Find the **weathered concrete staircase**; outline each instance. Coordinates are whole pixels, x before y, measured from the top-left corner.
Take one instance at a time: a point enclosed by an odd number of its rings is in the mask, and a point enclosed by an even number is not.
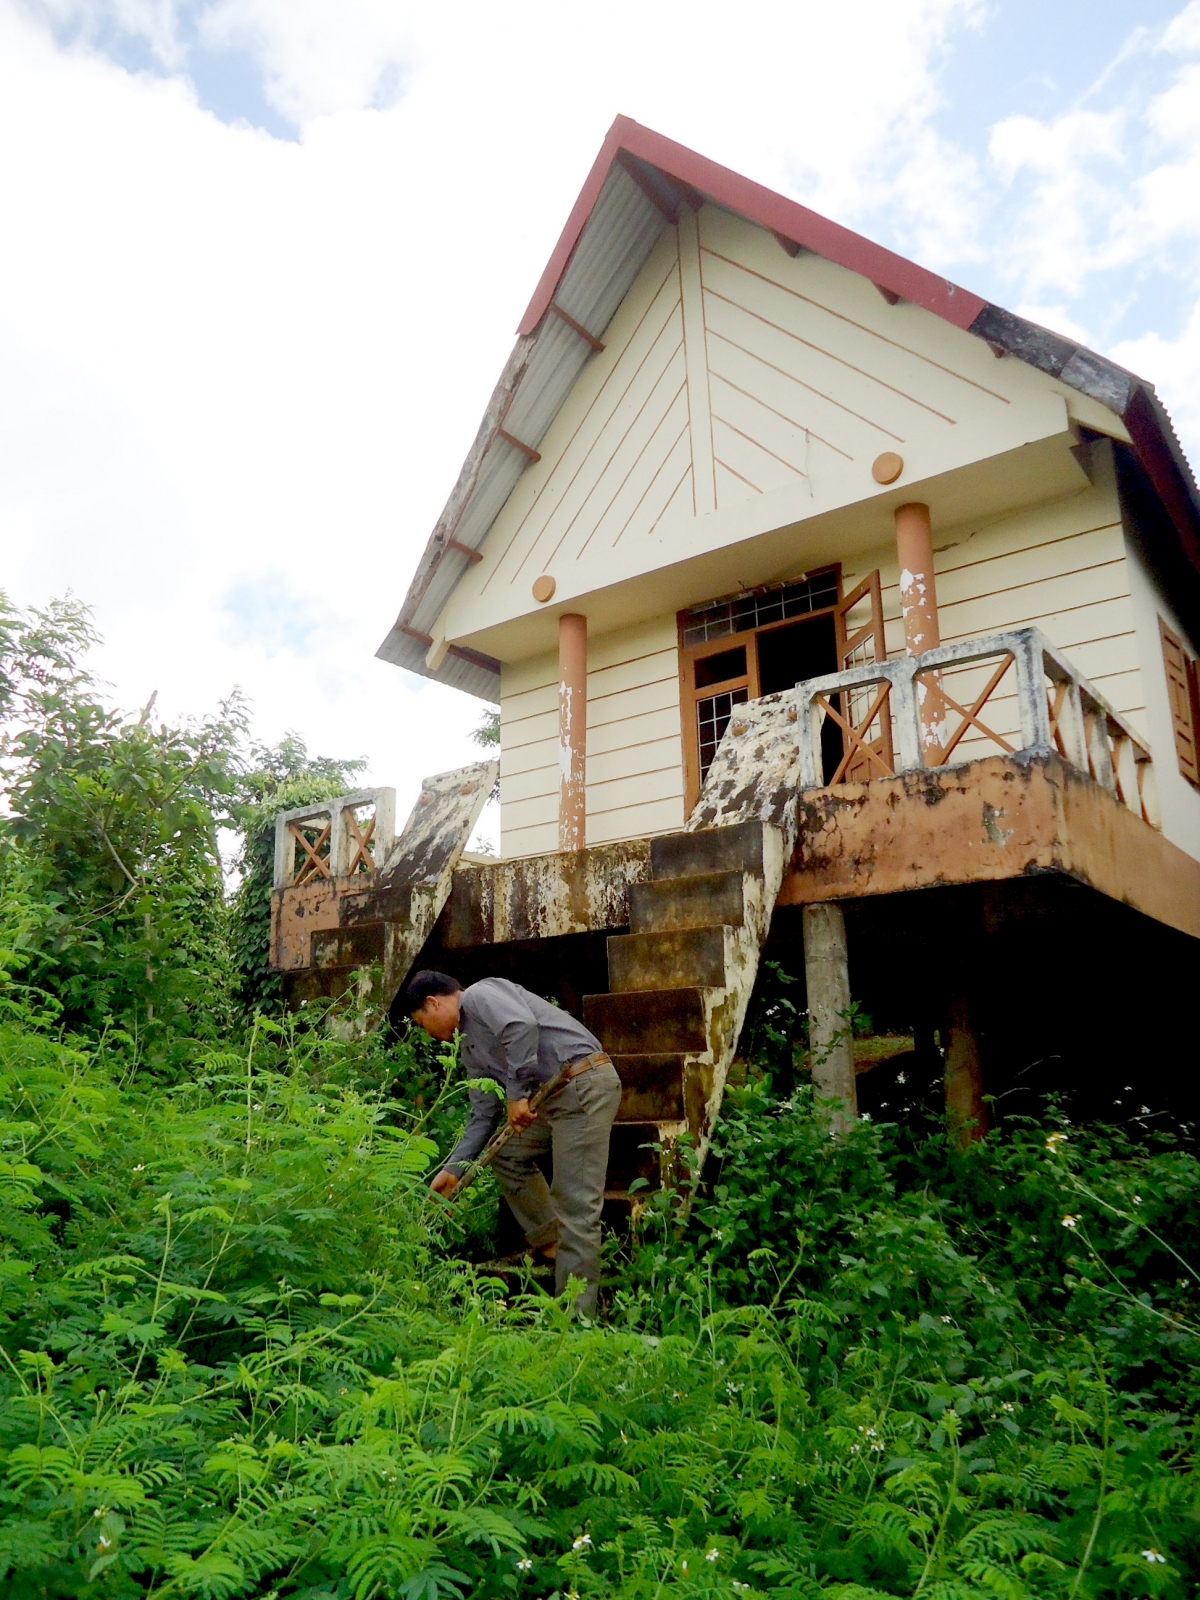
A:
[[[608,940],[610,993],[586,997],[583,1017],[612,1056],[622,1080],[623,1095],[612,1139],[606,1199],[628,1203],[631,1185],[639,1176],[653,1185],[685,1174],[671,1169],[681,1136],[687,1133],[701,1158],[708,1145],[748,1004],[783,871],[783,837],[773,828],[754,820],[734,826],[667,836],[651,841],[651,879],[630,889],[630,932]]]
[[[630,932],[608,940],[610,993],[585,998],[584,1018],[612,1056],[625,1088],[611,1144],[607,1191],[609,1200],[628,1202],[634,1179],[677,1181],[684,1176],[672,1156],[683,1133],[690,1134],[699,1167],[711,1139],[783,879],[797,840],[800,781],[796,691],[787,691],[742,707],[725,733],[685,832],[651,840],[651,879],[630,889]]]

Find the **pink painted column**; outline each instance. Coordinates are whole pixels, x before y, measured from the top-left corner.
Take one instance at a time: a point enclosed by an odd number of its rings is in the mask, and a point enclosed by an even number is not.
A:
[[[906,651],[910,655],[920,655],[939,646],[940,638],[929,506],[922,503],[907,503],[896,508],[894,514]],[[935,765],[940,758],[944,735],[941,697],[934,684],[918,682],[917,688],[923,743],[927,764]]]
[[[587,718],[587,618],[577,614],[564,614],[559,621],[559,758],[560,780],[559,813],[559,850],[582,850],[586,842],[586,740]]]

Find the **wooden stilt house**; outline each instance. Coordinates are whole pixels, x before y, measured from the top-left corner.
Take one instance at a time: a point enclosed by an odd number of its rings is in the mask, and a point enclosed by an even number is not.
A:
[[[460,851],[493,779],[486,766],[434,779],[397,840],[384,791],[281,818],[273,955],[296,995],[337,991],[369,967],[381,1009],[413,962],[512,975],[582,1011],[612,1051],[627,1084],[611,1181],[616,1195],[644,1161],[648,1135],[708,1138],[765,950],[805,979],[817,1086],[852,1110],[882,1073],[846,1021],[855,998],[895,1019],[911,1058],[936,1062],[952,1112],[976,1132],[1039,1055],[1092,1061],[1104,1105],[1151,1098],[1129,1052],[1143,1050],[1168,1088],[1174,1067],[1165,986],[1200,953],[1200,496],[1162,405],[1148,382],[629,120],[617,119],[540,280],[468,458],[379,653],[389,662],[500,706],[500,858],[463,863]]]

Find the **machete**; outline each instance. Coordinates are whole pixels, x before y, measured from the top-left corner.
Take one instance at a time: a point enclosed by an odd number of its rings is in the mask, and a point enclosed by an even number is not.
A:
[[[522,1130],[506,1122],[504,1126],[494,1134],[478,1158],[469,1165],[448,1199],[448,1203],[452,1203],[494,1159],[509,1141]],[[539,1088],[529,1101],[530,1111],[535,1114],[546,1101],[566,1085],[572,1078],[571,1066],[567,1065],[561,1068],[558,1073]]]

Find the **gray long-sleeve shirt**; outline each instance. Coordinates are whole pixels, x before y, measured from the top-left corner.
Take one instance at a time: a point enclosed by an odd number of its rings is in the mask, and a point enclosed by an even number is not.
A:
[[[503,1086],[508,1100],[526,1099],[567,1064],[603,1050],[599,1040],[569,1013],[508,979],[486,978],[464,990],[460,1000],[461,1057],[468,1079],[491,1078]],[[489,1090],[469,1090],[470,1117],[463,1134],[444,1166],[460,1171],[479,1155],[506,1113],[504,1103]]]

